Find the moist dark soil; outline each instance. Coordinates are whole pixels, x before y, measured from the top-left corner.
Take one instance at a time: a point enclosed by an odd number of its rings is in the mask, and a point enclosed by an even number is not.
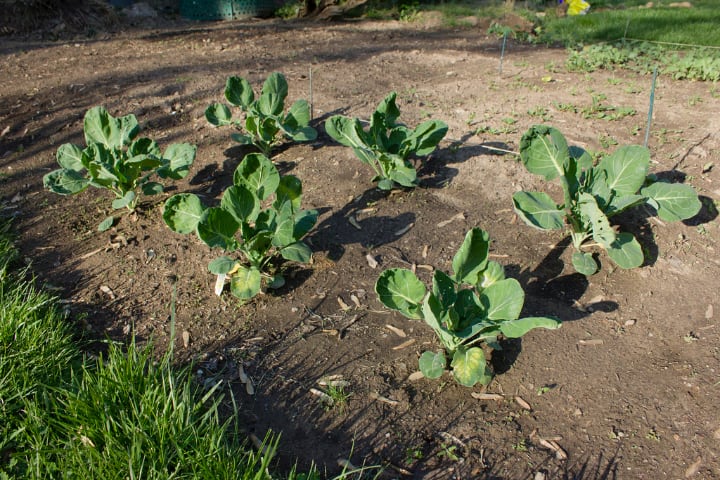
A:
[[[514,154],[523,131],[540,122],[558,127],[572,143],[594,152],[611,151],[618,145],[643,144],[652,78],[627,71],[566,72],[564,50],[509,42],[501,65],[501,40],[487,34],[487,26],[445,27],[436,21],[398,22],[355,21],[322,23],[271,20],[200,23],[154,20],[153,24],[85,37],[43,40],[42,35],[2,38],[0,98],[0,195],[4,212],[16,217],[20,249],[42,283],[56,292],[88,339],[127,341],[132,334],[165,350],[169,341],[174,298],[177,362],[194,362],[198,381],[210,385],[222,380],[237,400],[240,423],[249,435],[281,434],[278,469],[317,464],[328,477],[340,472],[342,463],[384,466],[381,478],[717,478],[720,474],[720,419],[717,408],[720,389],[720,327],[715,312],[720,274],[716,201],[720,198],[718,94],[711,84],[658,77],[649,143],[653,172],[695,186],[704,202],[702,212],[688,221],[669,225],[642,208],[618,220],[620,228],[636,233],[647,255],[646,265],[632,270],[619,269],[600,251],[601,272],[588,278],[574,272],[570,262],[572,248],[562,233],[546,233],[525,226],[514,213],[510,196],[517,190],[560,190],[527,173]],[[194,236],[173,234],[162,221],[163,200],[175,192],[195,192],[209,205],[218,200],[248,148],[232,143],[229,130],[212,128],[203,117],[206,106],[221,99],[227,76],[244,76],[257,88],[275,70],[287,76],[291,99],[311,99],[318,139],[310,144],[287,143],[272,156],[281,171],[303,181],[303,206],[320,210],[319,222],[307,238],[315,255],[311,265],[287,265],[288,284],[242,305],[228,292],[215,297],[207,263],[218,255]],[[413,268],[429,283],[432,267],[446,271],[467,230],[477,226],[490,232],[492,254],[527,291],[523,315],[554,315],[565,322],[559,331],[537,330],[491,354],[496,376],[487,388],[459,386],[448,373],[438,380],[415,379],[420,352],[441,348],[429,327],[382,308],[373,290],[380,271],[393,267]],[[158,197],[146,197],[135,215],[125,215],[110,231],[97,232],[97,224],[111,212],[109,195],[94,189],[66,198],[42,190],[42,176],[57,167],[55,152],[64,142],[83,144],[82,119],[87,109],[102,104],[114,115],[136,114],[146,135],[161,143],[190,142],[199,147],[190,175]],[[412,126],[429,117],[445,120],[451,128],[439,149],[419,165],[421,183],[417,189],[380,192],[371,181],[372,171],[324,133],[324,120],[336,112],[366,119],[389,91],[397,91],[402,120]],[[347,395],[330,408],[311,389],[328,391],[319,381],[341,374]],[[255,387],[252,395],[241,380],[240,365]],[[497,394],[494,400],[478,399],[480,393]],[[631,108],[635,114],[611,115]]]

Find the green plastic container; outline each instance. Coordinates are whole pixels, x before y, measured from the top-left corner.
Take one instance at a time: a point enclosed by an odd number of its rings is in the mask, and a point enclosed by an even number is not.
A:
[[[180,9],[181,16],[187,19],[196,20],[228,20],[255,17],[266,17],[272,15],[275,10],[282,4],[275,0],[181,0]]]

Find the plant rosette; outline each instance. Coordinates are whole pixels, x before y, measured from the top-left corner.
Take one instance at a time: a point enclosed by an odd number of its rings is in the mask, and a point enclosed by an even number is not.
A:
[[[278,288],[285,284],[284,278],[272,261],[279,257],[300,263],[307,263],[311,260],[312,252],[302,239],[316,223],[318,214],[317,210],[301,210],[302,184],[297,177],[290,175],[281,177],[277,169],[268,158],[261,154],[247,154],[234,172],[232,185],[224,191],[219,206],[205,207],[197,195],[188,193],[174,195],[166,201],[163,216],[165,223],[175,232],[182,234],[194,233],[210,248],[221,248],[227,253],[240,252],[244,258],[240,260],[229,256],[222,256],[211,261],[208,266],[209,271],[217,276],[215,292],[218,296],[222,293],[225,283],[229,280],[231,293],[242,301],[246,301],[257,295],[263,287]]]
[[[655,210],[660,219],[670,222],[687,219],[697,214],[702,206],[695,191],[690,185],[662,182],[649,175],[650,151],[642,146],[623,146],[603,158],[595,165],[589,153],[579,147],[569,146],[560,131],[550,126],[535,125],[522,136],[520,147],[520,157],[527,170],[548,180],[559,179],[564,193],[563,203],[558,204],[545,192],[518,191],[513,196],[514,210],[527,225],[543,230],[568,230],[575,250],[572,259],[573,266],[580,274],[593,275],[600,267],[584,242],[592,238],[619,267],[626,269],[638,267],[644,262],[643,250],[636,238],[630,232],[618,232],[610,222],[610,218],[633,207],[644,204]]]
[[[278,144],[286,137],[298,142],[314,141],[317,137],[317,131],[309,125],[310,119],[310,108],[307,100],[298,100],[292,104],[287,113],[284,113],[284,104],[288,94],[288,85],[284,76],[277,72],[271,74],[264,83],[259,97],[256,99],[251,85],[247,80],[233,75],[227,79],[224,94],[230,105],[241,109],[244,114],[244,119],[233,119],[230,106],[220,103],[213,103],[205,110],[205,117],[214,127],[230,125],[246,133],[233,133],[230,138],[243,145],[255,145],[265,156],[270,156],[272,148]]]
[[[340,115],[331,116],[325,123],[326,132],[340,144],[352,148],[354,153],[362,162],[371,166],[375,173],[374,182],[378,182],[378,187],[382,190],[391,190],[396,184],[403,187],[414,188],[418,183],[416,167],[409,160],[410,155],[424,157],[432,153],[447,133],[448,127],[444,122],[437,120],[427,120],[413,129],[397,122],[400,112],[396,104],[397,93],[392,92],[380,103],[371,118],[368,131],[364,129],[359,119]]]
[[[97,106],[89,110],[84,117],[84,133],[86,149],[69,143],[63,144],[57,151],[56,157],[61,168],[47,174],[43,179],[44,186],[52,192],[63,195],[72,195],[82,192],[89,186],[111,190],[117,198],[111,203],[114,209],[126,208],[131,211],[135,210],[139,199],[138,190],[147,196],[163,192],[163,185],[150,179],[154,174],[163,179],[179,180],[187,176],[196,154],[196,147],[186,143],[172,144],[162,153],[156,142],[148,138],[136,138],[140,130],[136,117],[131,114],[117,119],[110,115],[104,107]],[[114,217],[109,216],[98,227],[101,232],[113,226]]]
[[[534,328],[556,329],[561,326],[560,320],[550,317],[533,317],[519,318],[523,307],[525,294],[517,279],[505,278],[503,266],[496,262],[488,260],[490,239],[486,231],[474,227],[467,235],[452,261],[453,274],[449,275],[439,270],[434,271],[430,292],[411,270],[398,268],[382,272],[374,287],[380,301],[388,308],[399,312],[409,318],[422,320],[434,330],[445,350],[440,352],[426,351],[419,358],[419,368],[424,376],[432,379],[439,378],[449,367],[458,383],[470,387],[478,383],[486,385],[492,380],[492,373],[480,344],[484,342],[490,348],[499,349],[498,337],[519,338]]]

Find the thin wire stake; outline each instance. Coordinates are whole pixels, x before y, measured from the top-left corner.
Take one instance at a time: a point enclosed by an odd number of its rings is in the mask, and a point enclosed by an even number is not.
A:
[[[506,44],[507,36],[507,32],[505,32],[503,36],[503,40],[502,44],[500,61],[499,66],[499,74],[502,74],[503,66],[503,61]]]
[[[314,120],[313,109],[313,78],[312,67],[310,67],[309,70],[309,93],[310,115],[310,120]]]
[[[650,100],[649,105],[647,125],[644,143],[645,148],[647,148],[648,144],[653,112],[655,91],[656,86],[656,82],[658,71],[657,65],[654,70],[650,95]]]
[[[625,29],[623,36],[623,43],[625,43],[629,26],[630,20],[629,18],[628,18]]]

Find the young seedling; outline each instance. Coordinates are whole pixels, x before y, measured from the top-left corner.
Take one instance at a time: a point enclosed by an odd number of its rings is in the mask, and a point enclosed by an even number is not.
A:
[[[244,120],[233,119],[229,105],[218,103],[211,104],[205,111],[205,117],[214,126],[231,125],[246,133],[232,133],[231,138],[240,144],[256,146],[265,155],[270,157],[272,148],[280,143],[286,137],[298,142],[314,141],[317,137],[317,131],[309,125],[311,119],[309,105],[306,100],[297,100],[285,114],[284,103],[288,93],[288,85],[284,76],[277,72],[271,74],[264,83],[260,96],[256,99],[250,83],[245,79],[235,76],[229,77],[226,82],[225,97],[231,106],[239,107],[244,114]]]
[[[550,180],[559,179],[564,193],[563,203],[557,204],[547,193],[519,191],[513,195],[515,211],[529,225],[542,230],[569,230],[575,251],[571,259],[576,270],[585,275],[595,274],[599,267],[591,252],[585,251],[585,242],[592,238],[596,244],[606,250],[610,258],[620,267],[626,269],[640,266],[644,260],[643,250],[633,235],[627,232],[617,232],[608,219],[634,206],[645,204],[656,210],[660,219],[670,222],[689,218],[697,214],[702,206],[692,186],[659,181],[648,175],[650,151],[640,146],[622,146],[594,166],[591,156],[579,147],[569,147],[564,136],[554,127],[536,125],[523,135],[520,146],[520,157],[527,170]]]
[[[105,108],[98,106],[89,110],[84,118],[85,149],[69,143],[60,146],[56,156],[61,168],[45,175],[43,180],[45,188],[62,195],[72,195],[83,191],[89,186],[108,189],[117,197],[111,204],[114,209],[126,208],[132,212],[136,209],[139,189],[147,196],[163,192],[163,185],[150,180],[154,173],[160,178],[181,179],[187,175],[196,155],[196,147],[186,143],[172,144],[162,153],[156,142],[148,138],[136,138],[141,128],[133,114],[114,119]],[[115,218],[110,216],[100,224],[99,230],[104,231],[111,227]]]
[[[390,269],[383,272],[374,286],[379,299],[386,307],[399,312],[408,318],[424,320],[435,332],[444,347],[444,352],[425,351],[419,359],[419,367],[424,376],[432,379],[439,378],[448,367],[449,358],[453,376],[460,384],[471,387],[477,383],[488,384],[492,378],[492,372],[486,361],[484,350],[477,344],[484,342],[491,348],[498,348],[498,337],[518,338],[535,328],[557,329],[561,324],[560,320],[549,317],[533,317],[519,318],[524,302],[524,291],[516,279],[505,278],[503,265],[488,259],[490,239],[487,233],[476,227],[468,232],[452,263],[453,274],[449,275],[439,270],[434,271],[431,291],[427,292],[425,285],[408,269]]]
[[[411,129],[397,122],[400,112],[395,102],[397,94],[393,91],[379,105],[371,118],[368,131],[364,129],[359,119],[338,115],[330,117],[325,124],[326,131],[335,140],[341,144],[352,148],[356,156],[364,163],[370,165],[376,174],[372,181],[378,183],[378,189],[391,190],[396,184],[411,188],[417,185],[417,173],[413,164],[408,159],[411,154],[421,157],[426,156],[433,152],[447,132],[448,128],[444,122],[437,120],[428,120]]]
[[[225,190],[219,206],[206,208],[196,195],[187,193],[172,196],[166,201],[163,218],[173,232],[184,234],[195,232],[199,238],[211,248],[218,247],[229,253],[240,251],[245,261],[225,255],[212,260],[208,266],[209,271],[217,276],[215,291],[217,295],[221,295],[225,282],[229,279],[231,293],[242,301],[249,300],[259,293],[264,284],[272,289],[284,286],[284,278],[273,261],[279,256],[287,260],[303,263],[310,262],[312,253],[309,247],[301,240],[316,223],[318,213],[314,210],[301,210],[302,185],[299,179],[291,175],[281,177],[277,169],[267,157],[258,153],[247,155],[234,172],[233,185]],[[268,203],[274,194],[273,203]]]

